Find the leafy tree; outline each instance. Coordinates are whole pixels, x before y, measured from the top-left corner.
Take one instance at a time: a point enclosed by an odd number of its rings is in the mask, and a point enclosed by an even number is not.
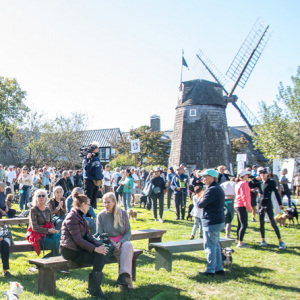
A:
[[[120,154],[115,157],[115,158],[111,160],[109,164],[110,164],[111,168],[113,169],[117,167],[124,166],[134,166],[135,162],[135,160],[134,155],[130,155],[123,153],[125,154]]]
[[[272,106],[267,106],[265,102],[260,103],[262,124],[255,126],[254,130],[256,134],[253,137],[255,147],[262,151],[267,159],[298,157],[300,152],[300,67],[298,67],[297,75],[292,77],[293,86],[284,87],[284,85],[280,82],[279,91],[279,95],[277,95],[277,99]]]
[[[151,127],[145,125],[138,128],[130,130],[129,135],[124,134],[119,138],[111,142],[112,147],[116,149],[116,157],[121,154],[131,155],[131,147],[130,140],[139,139],[141,152],[137,156],[139,166],[156,165],[168,165],[168,161],[170,145],[170,141],[162,138],[163,133],[159,131],[152,131]]]
[[[236,155],[240,153],[244,153],[248,147],[249,146],[249,142],[246,138],[244,134],[242,134],[240,138],[234,138],[230,140],[231,147],[232,153],[233,161],[236,161]]]

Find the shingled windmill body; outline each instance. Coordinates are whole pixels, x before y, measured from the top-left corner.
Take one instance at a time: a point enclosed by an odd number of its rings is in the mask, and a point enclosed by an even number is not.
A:
[[[205,55],[201,50],[196,56],[197,58],[216,82],[212,82],[201,79],[183,82],[181,86],[181,93],[176,110],[175,123],[174,127],[169,165],[177,165],[184,162],[190,170],[194,168],[201,169],[215,166],[222,164],[233,171],[233,162],[228,135],[228,130],[225,110],[228,103],[230,103],[236,108],[240,115],[252,132],[252,124],[258,122],[256,118],[243,101],[238,105],[237,103],[238,97],[233,94],[237,86],[244,87],[252,72],[270,36],[268,31],[269,27],[264,25],[260,19],[258,19],[234,59],[226,74],[229,77],[235,82],[229,93],[224,86],[224,77]]]
[[[225,111],[226,105],[224,100],[221,86],[217,83],[199,79],[183,82],[181,94],[179,98],[176,110],[175,122],[172,140],[172,144],[169,164],[172,166],[184,162],[189,169],[202,169],[206,167],[213,167],[220,164],[224,164],[229,167],[232,162],[232,158],[228,134],[227,120]]]

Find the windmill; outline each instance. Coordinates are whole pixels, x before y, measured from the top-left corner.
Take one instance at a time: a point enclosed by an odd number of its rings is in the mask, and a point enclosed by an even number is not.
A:
[[[253,70],[265,47],[271,35],[269,29],[269,25],[266,25],[259,17],[243,43],[228,69],[226,75],[235,82],[229,93],[224,86],[227,81],[225,77],[214,65],[204,53],[201,49],[195,57],[203,64],[206,69],[214,79],[222,88],[225,94],[224,99],[226,103],[230,103],[237,109],[246,124],[252,132],[253,124],[257,124],[257,119],[255,116],[242,100],[239,107],[237,103],[238,97],[234,93],[238,85],[239,87],[244,88]]]
[[[195,168],[200,169],[208,167],[214,167],[221,164],[227,165],[232,173],[233,168],[233,164],[229,138],[227,120],[225,111],[228,103],[231,103],[239,112],[241,116],[251,131],[253,126],[258,120],[242,100],[240,106],[236,103],[238,98],[234,93],[238,85],[244,88],[270,36],[268,31],[269,27],[264,25],[260,19],[258,19],[239,50],[228,70],[226,75],[234,81],[234,85],[230,91],[225,88],[226,78],[212,63],[201,50],[196,55],[196,60],[198,64],[203,64],[206,69],[216,82],[213,82],[201,79],[192,80],[183,82],[180,90],[180,94],[176,108],[176,112],[169,163],[170,167],[184,162],[190,170]]]

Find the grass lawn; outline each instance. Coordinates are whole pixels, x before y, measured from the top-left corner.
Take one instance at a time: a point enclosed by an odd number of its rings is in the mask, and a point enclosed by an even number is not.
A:
[[[152,299],[159,300],[192,299],[300,299],[300,226],[280,227],[282,237],[287,246],[287,250],[279,250],[276,236],[269,223],[266,223],[266,239],[268,246],[262,249],[259,245],[260,241],[259,222],[251,222],[249,214],[249,224],[244,241],[250,245],[250,249],[236,249],[235,244],[233,248],[237,251],[233,255],[233,265],[232,272],[224,277],[204,278],[197,276],[197,271],[204,271],[206,267],[206,256],[204,251],[182,253],[174,255],[172,273],[162,269],[155,271],[155,250],[147,251],[148,240],[132,241],[135,248],[144,250],[137,263],[137,280],[134,284],[135,289],[129,292],[121,291],[115,284],[118,275],[117,264],[108,265],[104,269],[103,291],[112,299]],[[26,289],[19,299],[89,299],[93,298],[85,293],[89,269],[71,270],[70,274],[57,273],[57,291],[54,297],[48,295],[47,292],[37,295],[37,286],[38,274],[27,271],[32,265],[28,264],[29,259],[38,257],[35,252],[10,254],[10,271],[15,277],[10,280],[20,282]],[[164,223],[154,222],[151,211],[135,206],[134,208],[138,213],[137,220],[131,222],[132,229],[142,229],[153,228],[166,229],[167,233],[163,237],[163,241],[180,240],[189,239],[193,223],[189,221],[176,221],[173,205],[170,212],[164,212]],[[15,240],[25,240],[26,226],[21,227],[13,225],[12,229]],[[1,277],[0,286],[0,291],[6,291],[9,287],[9,279]],[[236,237],[235,232],[237,223],[235,215],[232,228],[232,237]],[[99,210],[102,209],[102,204],[98,204]]]

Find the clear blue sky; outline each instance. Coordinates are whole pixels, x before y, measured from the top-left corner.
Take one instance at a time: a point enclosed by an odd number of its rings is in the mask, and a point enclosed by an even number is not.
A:
[[[299,56],[300,50],[299,34],[300,24],[300,1],[294,0],[281,1],[199,0],[154,0],[150,1],[134,0],[108,0],[53,0],[49,1],[31,0],[0,0],[0,20],[1,40],[0,55],[0,76],[15,77],[21,86],[28,94],[26,102],[30,108],[45,112],[52,118],[57,113],[67,114],[72,111],[85,112],[89,115],[89,129],[113,128],[118,127],[125,130],[149,123],[150,116],[154,114],[161,115],[162,130],[173,129],[180,77],[181,63],[181,52],[184,48],[187,63],[191,66],[190,71],[184,70],[183,80],[198,78],[192,69],[197,51],[200,47],[224,74],[242,43],[259,16],[269,25],[273,33],[244,90],[237,88],[236,93],[251,109],[257,115],[259,111],[258,104],[262,99],[271,104],[276,96],[279,83],[291,84],[290,77],[295,74],[300,62]],[[227,116],[229,125],[243,125],[243,122],[233,108],[228,107]]]

